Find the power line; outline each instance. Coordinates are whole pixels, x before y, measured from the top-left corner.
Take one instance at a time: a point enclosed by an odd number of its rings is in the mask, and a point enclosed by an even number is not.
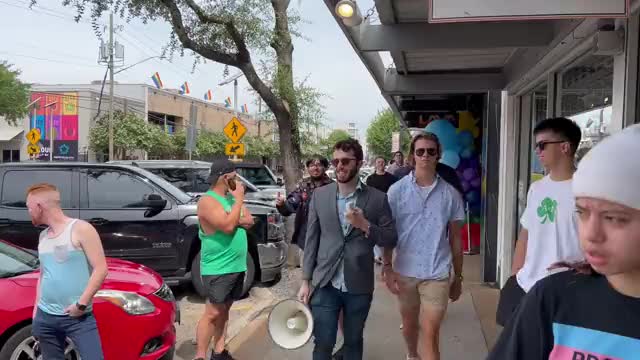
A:
[[[13,53],[12,53],[5,51],[0,50],[0,53],[2,53],[13,56],[29,58],[33,59],[38,60],[56,63],[66,64],[79,66],[90,67],[101,67],[101,66],[94,64],[84,64],[66,61],[45,58],[28,55]]]
[[[0,1],[1,3],[17,8],[42,14],[47,16],[54,17],[70,22],[92,24],[92,22],[88,20],[80,19],[77,21],[75,20],[75,16],[69,13],[62,12],[49,8],[37,4],[32,7],[30,2],[26,2],[15,0],[18,3],[9,3],[4,1]],[[20,4],[25,5],[27,6],[20,6]]]

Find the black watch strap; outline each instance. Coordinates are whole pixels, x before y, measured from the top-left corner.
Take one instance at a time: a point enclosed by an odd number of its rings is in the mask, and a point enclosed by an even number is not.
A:
[[[77,302],[76,305],[77,308],[81,311],[85,311],[87,307],[87,305],[84,305]]]

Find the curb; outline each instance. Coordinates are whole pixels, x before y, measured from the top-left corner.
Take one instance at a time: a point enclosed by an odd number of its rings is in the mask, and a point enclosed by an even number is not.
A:
[[[255,287],[250,290],[250,296],[257,300],[250,310],[245,313],[239,318],[237,318],[229,322],[227,329],[226,341],[224,342],[228,345],[254,320],[272,308],[276,302],[276,298],[269,289]]]

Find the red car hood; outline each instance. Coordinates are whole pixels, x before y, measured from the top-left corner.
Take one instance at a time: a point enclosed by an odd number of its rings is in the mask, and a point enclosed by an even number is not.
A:
[[[108,258],[107,261],[109,271],[108,275],[101,288],[104,289],[116,289],[122,291],[127,291],[134,292],[146,295],[151,294],[158,290],[163,285],[163,280],[160,275],[146,266],[123,260]],[[39,276],[39,270],[26,274],[11,279],[19,285],[29,287],[35,287]]]

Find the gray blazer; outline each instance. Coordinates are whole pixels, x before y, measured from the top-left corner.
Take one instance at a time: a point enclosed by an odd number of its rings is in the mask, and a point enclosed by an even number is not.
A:
[[[303,280],[310,280],[312,289],[328,285],[337,271],[340,261],[344,257],[344,273],[346,286],[349,293],[360,294],[369,294],[374,292],[374,256],[373,249],[374,245],[393,248],[397,243],[397,234],[386,194],[374,188],[362,184],[362,189],[357,198],[356,206],[363,210],[364,215],[370,223],[369,238],[365,237],[364,232],[358,229],[352,228],[346,237],[343,233],[338,214],[337,199],[338,186],[336,182],[314,190],[309,208],[305,250],[303,264]]]

